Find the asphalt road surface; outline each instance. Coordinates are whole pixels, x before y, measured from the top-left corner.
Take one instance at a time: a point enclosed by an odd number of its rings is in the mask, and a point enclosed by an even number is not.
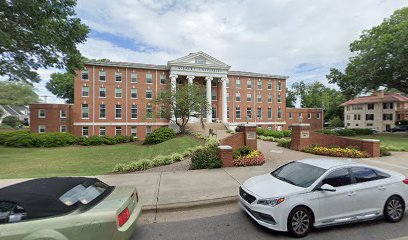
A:
[[[148,224],[140,224],[137,229],[132,239],[136,240],[162,240],[166,239],[183,240],[201,239],[210,240],[236,240],[269,239],[294,239],[285,233],[276,232],[259,226],[248,216],[243,211],[236,211],[232,213],[215,216],[175,222],[167,222]],[[381,220],[317,229],[312,230],[304,239],[323,240],[378,240],[393,239],[405,236],[408,236],[408,215],[407,213],[401,222],[392,224]]]

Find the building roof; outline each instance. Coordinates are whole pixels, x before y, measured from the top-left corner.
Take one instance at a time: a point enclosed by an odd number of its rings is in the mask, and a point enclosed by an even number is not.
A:
[[[21,116],[28,115],[29,108],[27,106],[23,106],[7,105],[0,105],[2,109],[4,109],[8,115],[17,116]]]
[[[251,72],[239,71],[228,71],[228,75],[243,76],[253,77],[266,78],[283,79],[287,79],[290,77],[288,76],[274,75],[258,73]]]
[[[85,61],[85,64],[91,65],[102,66],[122,67],[136,68],[149,69],[167,70],[167,66],[165,65],[145,64],[140,63],[122,62],[102,62],[91,60],[89,61]]]
[[[351,105],[358,104],[377,103],[380,102],[408,102],[408,97],[402,95],[398,93],[385,93],[381,94],[374,94],[370,96],[365,96],[356,98],[345,102],[340,105],[341,106]]]

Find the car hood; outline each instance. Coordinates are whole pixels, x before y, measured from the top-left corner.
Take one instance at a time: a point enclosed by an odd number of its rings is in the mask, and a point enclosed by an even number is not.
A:
[[[243,187],[253,193],[262,198],[266,198],[281,197],[283,196],[287,197],[291,195],[300,193],[306,191],[305,188],[299,187],[280,180],[274,177],[268,173],[268,174],[256,176],[251,178],[247,180],[243,183]]]

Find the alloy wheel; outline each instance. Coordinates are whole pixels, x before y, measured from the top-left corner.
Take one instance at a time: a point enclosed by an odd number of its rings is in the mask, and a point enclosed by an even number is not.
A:
[[[306,233],[308,231],[310,223],[310,220],[308,214],[302,210],[299,210],[294,213],[294,214],[291,222],[293,231],[298,235],[302,235]]]
[[[399,200],[395,199],[391,199],[388,203],[386,209],[388,215],[391,219],[395,221],[400,219],[403,213],[403,207]]]

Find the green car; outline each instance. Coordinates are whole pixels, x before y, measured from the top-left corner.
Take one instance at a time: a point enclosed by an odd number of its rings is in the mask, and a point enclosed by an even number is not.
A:
[[[54,240],[129,239],[135,231],[136,222],[140,215],[142,205],[135,187],[125,186],[110,186],[95,178],[71,177],[67,178],[47,178],[31,180],[13,185],[0,189],[0,240]]]

